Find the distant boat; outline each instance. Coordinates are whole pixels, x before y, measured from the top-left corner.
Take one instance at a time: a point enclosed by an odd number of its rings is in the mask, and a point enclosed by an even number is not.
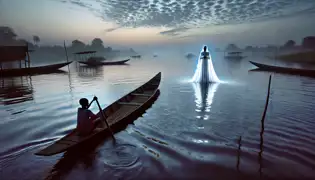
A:
[[[58,71],[58,69],[59,69],[70,64],[73,61],[63,63],[48,65],[44,66],[32,67],[21,68],[7,69],[1,69],[0,72],[0,76],[13,76],[30,75],[41,74],[45,74]]]
[[[134,56],[130,56],[133,58],[141,58],[141,55],[132,55]]]
[[[153,57],[157,57],[157,55],[153,55]]]
[[[79,51],[81,52],[72,53],[79,56],[78,57],[82,60],[82,59],[84,60],[88,60],[88,59],[100,61],[100,60],[104,60],[107,58],[100,56],[95,56],[95,53],[98,51]],[[85,55],[87,56],[82,56]]]
[[[315,77],[315,70],[305,69],[292,68],[284,67],[275,66],[267,65],[255,62],[249,61],[249,62],[259,68],[251,71],[267,71],[281,73],[290,74],[299,75]]]
[[[236,60],[240,60],[246,57],[247,56],[242,56],[242,52],[228,52],[227,56],[226,54],[225,57],[227,59]]]
[[[122,65],[129,61],[131,59],[125,59],[127,60],[114,61],[102,62],[104,61],[99,62],[101,61],[78,61],[79,63],[84,64],[90,66],[95,66],[110,65]]]

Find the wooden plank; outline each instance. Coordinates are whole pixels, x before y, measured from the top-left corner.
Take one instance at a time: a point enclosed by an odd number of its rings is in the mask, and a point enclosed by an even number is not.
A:
[[[138,96],[134,98],[131,102],[132,103],[141,103],[142,104],[146,102],[149,98],[147,97],[142,96]]]
[[[139,103],[127,102],[117,102],[121,105],[128,105],[137,106],[141,106],[142,104],[143,103]]]
[[[109,124],[113,124],[123,118],[127,115],[132,112],[136,109],[138,108],[135,106],[122,106],[119,110],[114,113],[109,117],[108,118],[107,120]]]
[[[151,94],[147,94],[135,93],[130,94],[136,96],[141,96],[150,97],[153,95]]]

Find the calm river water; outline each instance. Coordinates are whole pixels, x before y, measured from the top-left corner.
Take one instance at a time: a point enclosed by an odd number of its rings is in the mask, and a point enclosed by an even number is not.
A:
[[[252,179],[257,177],[270,178],[315,178],[315,136],[314,132],[315,92],[315,78],[272,74],[270,102],[263,129],[261,121],[267,90],[269,73],[247,71],[254,68],[247,60],[264,61],[263,56],[252,55],[241,61],[231,61],[223,59],[223,55],[219,53],[212,56],[218,76],[224,83],[204,87],[188,82],[195,71],[196,59],[186,59],[182,53],[163,53],[154,59],[151,54],[139,59],[132,59],[128,65],[93,68],[81,67],[75,63],[63,68],[67,73],[1,79],[0,132],[0,179],[152,179],[212,178],[217,179],[234,179],[238,177]],[[162,80],[160,86],[161,95],[150,109],[125,130],[115,134],[119,144],[113,146],[109,138],[88,153],[76,155],[76,157],[65,157],[61,154],[49,157],[41,157],[33,154],[70,132],[76,125],[76,114],[79,98],[86,97],[90,99],[95,95],[99,98],[100,103],[104,107],[148,80],[158,72],[162,72]],[[98,109],[95,103],[91,109],[96,113]]]

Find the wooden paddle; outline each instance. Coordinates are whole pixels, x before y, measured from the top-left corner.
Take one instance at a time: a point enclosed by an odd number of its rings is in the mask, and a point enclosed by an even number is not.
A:
[[[108,130],[109,130],[114,141],[116,140],[112,131],[106,119],[102,109],[98,101],[98,98],[95,96],[94,95],[93,102],[95,100],[96,101],[102,117],[107,126]]]

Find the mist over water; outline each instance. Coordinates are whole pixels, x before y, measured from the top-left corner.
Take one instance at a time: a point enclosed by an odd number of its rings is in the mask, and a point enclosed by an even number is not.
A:
[[[216,52],[212,54],[212,62],[219,79],[228,83],[200,85],[202,84],[189,82],[197,64],[196,59],[185,59],[185,53],[177,51],[160,53],[154,59],[151,54],[145,54],[139,59],[132,59],[129,64],[124,66],[107,66],[96,68],[88,68],[74,63],[62,69],[70,73],[52,74],[24,77],[2,78],[0,96],[1,100],[0,111],[2,119],[0,123],[0,179],[109,179],[186,178],[200,178],[207,179],[211,176],[218,179],[228,179],[238,177],[252,179],[260,176],[264,178],[301,178],[315,178],[313,170],[315,166],[313,113],[315,107],[312,103],[315,95],[313,78],[272,74],[271,96],[263,133],[261,127],[261,119],[266,97],[269,73],[247,71],[254,68],[247,60],[262,61],[272,64],[273,60],[265,59],[265,55],[254,54],[241,61],[230,61],[223,58],[223,53]],[[76,113],[79,99],[83,97],[91,99],[96,94],[103,108],[143,83],[161,70],[162,80],[160,86],[161,95],[149,110],[124,130],[114,135],[118,140],[118,145],[113,147],[110,138],[105,140],[85,153],[62,156],[40,157],[33,154],[71,131],[76,125]],[[95,103],[90,109],[96,113],[98,109]]]

